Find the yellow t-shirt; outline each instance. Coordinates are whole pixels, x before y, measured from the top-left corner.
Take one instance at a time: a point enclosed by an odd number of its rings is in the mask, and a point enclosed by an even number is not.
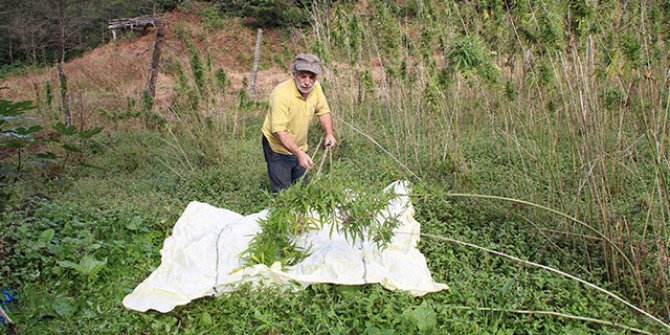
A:
[[[319,82],[315,82],[312,90],[306,98],[303,98],[297,88],[293,79],[289,79],[278,85],[273,91],[270,97],[270,105],[262,130],[269,143],[272,150],[277,153],[292,155],[281,143],[274,135],[274,132],[285,131],[299,148],[305,152],[308,148],[307,139],[309,123],[314,115],[322,115],[330,112],[326,99]]]

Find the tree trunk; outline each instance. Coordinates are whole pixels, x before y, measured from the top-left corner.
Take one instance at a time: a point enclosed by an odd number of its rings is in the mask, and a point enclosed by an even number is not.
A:
[[[260,47],[262,36],[262,29],[257,29],[257,35],[255,48],[254,61],[250,82],[250,95],[253,99],[255,97],[256,75],[257,77],[258,66],[260,59]]]
[[[72,126],[72,116],[70,110],[70,104],[67,85],[67,80],[63,68],[63,63],[62,61],[57,64],[58,75],[60,83],[61,96],[62,100],[62,106],[66,121],[67,126]]]
[[[70,107],[70,98],[68,92],[67,78],[64,72],[65,48],[66,41],[65,40],[65,3],[60,3],[57,11],[59,15],[58,21],[59,25],[59,40],[61,55],[61,59],[57,66],[59,80],[61,93],[63,114],[64,113],[67,126],[71,126],[73,122]]]
[[[26,62],[28,62],[30,58],[30,56],[28,44],[27,39],[22,34],[21,39],[21,41],[20,46],[23,52],[23,60]]]
[[[31,43],[31,51],[32,63],[33,65],[37,65],[37,48],[35,40],[34,31],[32,32],[31,33],[30,39]]]
[[[594,71],[595,63],[595,51],[596,47],[595,42],[592,35],[590,33],[587,38],[588,43],[587,50],[588,60],[587,58],[589,75],[593,75]]]
[[[9,38],[9,60],[10,64],[12,64],[14,63],[13,56],[13,49],[12,40],[13,39]]]
[[[59,42],[61,50],[61,63],[64,63],[65,55],[65,26],[64,9],[61,7],[59,7],[60,16],[58,20],[59,24],[60,31]]]
[[[156,82],[159,69],[160,62],[161,46],[163,40],[164,34],[164,30],[162,26],[157,29],[155,44],[153,52],[151,66],[149,79],[145,91],[150,96],[152,103],[155,96]]]
[[[47,65],[46,48],[44,45],[41,48],[41,54],[42,62],[42,66],[46,67]]]

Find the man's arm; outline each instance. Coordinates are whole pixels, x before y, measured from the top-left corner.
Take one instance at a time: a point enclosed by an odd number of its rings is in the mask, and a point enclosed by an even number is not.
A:
[[[287,132],[283,131],[279,131],[273,133],[275,137],[279,140],[283,147],[292,153],[298,160],[299,164],[303,167],[307,169],[313,168],[314,164],[310,156],[306,153],[298,148],[298,147],[288,134]]]
[[[322,128],[326,134],[325,136],[323,145],[327,147],[331,147],[336,145],[337,141],[333,134],[332,119],[331,113],[327,113],[318,116],[320,124]]]

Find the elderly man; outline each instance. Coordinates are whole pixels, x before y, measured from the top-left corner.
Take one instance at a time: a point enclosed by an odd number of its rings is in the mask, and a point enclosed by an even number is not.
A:
[[[308,148],[307,140],[309,124],[313,115],[317,116],[320,124],[325,133],[324,146],[334,146],[337,142],[333,134],[332,120],[329,107],[317,77],[322,71],[319,58],[313,54],[297,54],[295,61],[291,64],[292,78],[281,83],[274,89],[270,97],[270,106],[262,130],[263,137],[262,142],[269,176],[272,186],[272,192],[276,193],[288,187],[305,174],[306,169],[311,169],[314,165],[312,159],[306,152]]]

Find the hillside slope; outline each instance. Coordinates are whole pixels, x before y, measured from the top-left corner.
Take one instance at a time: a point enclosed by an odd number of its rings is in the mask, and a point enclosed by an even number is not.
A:
[[[139,101],[148,79],[150,65],[155,39],[155,28],[143,35],[127,34],[66,63],[64,68],[67,76],[75,122],[90,124],[101,112],[110,113],[126,111]],[[216,69],[224,69],[231,86],[226,91],[226,95],[233,96],[242,88],[252,69],[256,33],[253,29],[245,27],[239,19],[222,18],[216,27],[205,29],[201,18],[197,14],[175,11],[166,15],[168,22],[161,58],[162,71],[157,80],[155,111],[164,111],[171,105],[176,85],[174,66],[176,62],[180,63],[188,78],[192,78],[189,66],[189,51],[186,43],[192,43],[198,49],[200,61],[206,65],[211,58],[211,68],[207,69],[211,78]],[[287,67],[300,39],[284,31],[264,31],[261,53],[261,64],[256,83],[258,96],[263,97],[275,85],[287,77]],[[57,108],[60,104],[59,85],[56,67],[54,66],[25,75],[12,77],[0,84],[0,86],[9,88],[2,93],[10,100],[34,100],[38,106],[46,105],[48,85],[55,99],[51,103],[53,115],[57,115]]]

